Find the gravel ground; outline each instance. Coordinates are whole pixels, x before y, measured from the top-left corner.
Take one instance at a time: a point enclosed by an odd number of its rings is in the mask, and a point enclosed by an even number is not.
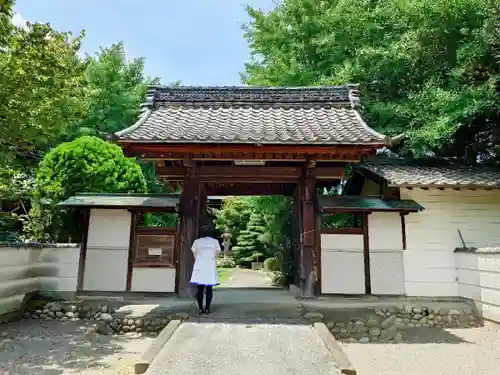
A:
[[[231,275],[228,280],[225,281],[221,287],[228,288],[268,288],[272,287],[270,279],[266,272],[261,271],[242,269],[235,268],[231,271]]]
[[[470,329],[416,329],[406,333],[405,343],[399,344],[382,344],[378,343],[366,344],[345,344],[344,349],[359,375],[465,375],[475,374],[486,375],[498,375],[500,371],[500,326],[486,323],[485,327]]]
[[[241,374],[250,375],[340,375],[340,370],[333,361],[320,338],[310,326],[290,325],[207,323],[183,323],[165,345],[148,370],[148,375],[198,375],[202,374],[219,375]]]
[[[133,365],[135,361],[150,344],[154,338],[148,337],[141,338],[137,336],[103,336],[92,334],[86,334],[86,330],[92,323],[84,321],[69,322],[51,321],[24,320],[0,326],[0,375],[118,375],[133,374]]]

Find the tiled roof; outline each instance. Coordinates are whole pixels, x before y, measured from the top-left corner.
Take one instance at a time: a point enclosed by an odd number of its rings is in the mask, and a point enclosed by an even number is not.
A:
[[[443,160],[428,160],[380,159],[363,163],[360,167],[372,172],[386,180],[390,186],[401,187],[432,187],[495,188],[500,188],[500,169],[492,168],[478,165],[474,166],[466,166]]]
[[[389,139],[368,127],[362,119],[356,109],[359,103],[356,89],[352,86],[305,88],[213,87],[202,88],[196,87],[152,88],[143,106],[145,110],[137,123],[126,129],[116,133],[117,139],[123,141],[181,143],[249,143],[272,144],[347,144],[385,145]]]

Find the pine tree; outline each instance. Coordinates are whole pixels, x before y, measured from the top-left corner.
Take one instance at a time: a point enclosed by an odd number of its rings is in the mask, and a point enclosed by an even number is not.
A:
[[[263,217],[256,213],[252,213],[247,224],[246,229],[241,231],[238,236],[236,245],[232,249],[232,255],[237,264],[248,266],[251,262],[258,261],[262,261],[265,256],[263,252],[265,251],[265,247],[261,241],[260,238],[266,231],[265,221]]]

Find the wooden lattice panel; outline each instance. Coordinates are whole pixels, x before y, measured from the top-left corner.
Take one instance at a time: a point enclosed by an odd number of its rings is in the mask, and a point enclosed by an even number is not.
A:
[[[150,266],[175,267],[174,262],[175,235],[138,234],[136,237],[136,244],[134,261],[134,265],[139,266]]]

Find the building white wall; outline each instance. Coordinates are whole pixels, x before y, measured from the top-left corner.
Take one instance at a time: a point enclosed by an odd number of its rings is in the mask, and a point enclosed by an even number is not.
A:
[[[91,209],[90,214],[89,229],[88,233],[86,263],[85,261],[83,291],[97,291],[122,292],[126,290],[126,285],[131,226],[131,213],[125,209],[121,210],[101,209]]]
[[[460,230],[467,247],[474,247],[495,246],[500,245],[500,191],[471,190],[457,190],[447,189],[443,190],[401,189],[401,199],[412,199],[424,206],[425,210],[419,213],[406,215],[407,250],[404,251],[405,278],[406,294],[410,296],[459,296],[454,250],[458,247],[463,247],[458,230]]]
[[[333,234],[321,234],[321,292],[325,294],[365,294],[363,248],[363,235]]]
[[[399,214],[389,213],[374,213],[369,216],[370,273],[371,279],[372,293],[382,295],[401,295],[405,293],[402,247],[401,222]],[[364,260],[363,251],[363,236],[348,234],[321,234],[321,265],[322,269],[321,286],[322,293],[329,294],[365,294]]]
[[[383,213],[371,213],[368,218],[370,259],[372,293],[382,295],[401,295],[405,294],[405,281],[403,261],[402,239],[401,218],[399,214],[395,213]]]
[[[458,292],[461,297],[469,298],[474,301],[478,310],[484,318],[495,321],[500,322],[500,253],[459,253],[456,254],[456,260],[458,288]]]
[[[401,199],[411,199],[425,207],[424,211],[405,215],[407,249],[402,251],[401,222],[399,214],[393,213],[374,213],[369,216],[369,227],[372,294],[405,294],[409,296],[434,297],[452,297],[461,296],[469,298],[473,294],[477,295],[478,289],[457,281],[462,277],[473,278],[469,271],[460,270],[454,250],[458,247],[463,247],[458,230],[460,230],[467,247],[491,247],[500,246],[500,191],[471,190],[401,189]],[[321,238],[322,244],[322,293],[364,294],[363,274],[362,235],[337,235],[323,234]],[[363,188],[363,195],[374,195],[378,192],[377,185],[368,181]],[[488,305],[484,308],[490,312],[496,309]],[[484,291],[482,295],[490,295],[497,292]],[[479,278],[485,280],[486,275]],[[462,256],[475,256],[468,254]]]
[[[19,248],[7,247],[0,247],[0,315],[18,310],[26,294],[38,291],[56,292],[63,294],[76,292],[76,288],[78,269],[78,264],[80,248],[76,246],[70,247],[36,248],[23,247]]]
[[[173,268],[136,268],[133,269],[131,291],[134,292],[156,292],[175,293],[175,284],[176,270]]]

